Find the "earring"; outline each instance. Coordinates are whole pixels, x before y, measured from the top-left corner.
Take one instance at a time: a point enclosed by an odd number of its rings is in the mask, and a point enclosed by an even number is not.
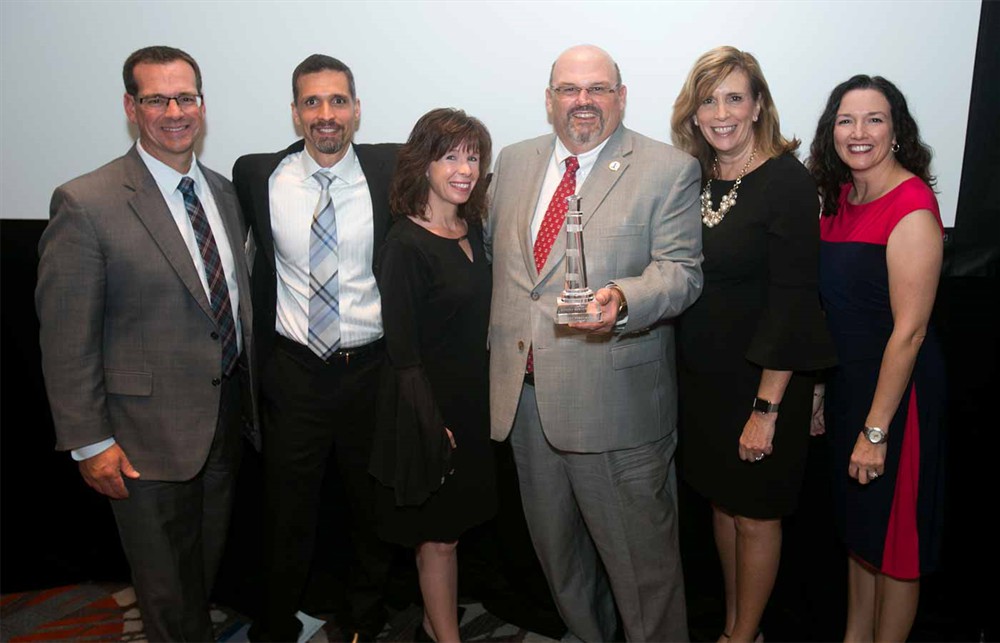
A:
[[[894,153],[898,153],[900,149],[900,144],[899,146],[898,142],[894,142],[891,147],[891,151]]]

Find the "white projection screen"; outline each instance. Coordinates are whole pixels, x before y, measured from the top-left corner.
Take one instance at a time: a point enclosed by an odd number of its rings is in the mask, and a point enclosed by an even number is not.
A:
[[[800,157],[804,157],[829,90],[855,73],[880,74],[895,82],[907,97],[925,140],[932,148],[944,224],[953,226],[961,172],[980,7],[979,0],[590,2],[504,1],[297,2],[293,1],[1,1],[2,31],[0,113],[0,218],[45,219],[52,188],[125,152],[133,140],[122,107],[121,64],[130,52],[146,45],[165,44],[188,50],[202,65],[207,111],[206,135],[198,155],[207,165],[228,176],[235,159],[244,153],[279,150],[297,137],[289,111],[291,70],[307,55],[317,52],[339,57],[354,70],[363,112],[358,142],[404,141],[417,117],[437,106],[459,107],[483,120],[493,134],[495,148],[549,131],[542,98],[552,60],[574,43],[593,43],[607,49],[619,64],[629,93],[625,124],[653,138],[668,141],[671,106],[697,55],[726,43],[757,55],[780,111],[783,133],[803,139]]]

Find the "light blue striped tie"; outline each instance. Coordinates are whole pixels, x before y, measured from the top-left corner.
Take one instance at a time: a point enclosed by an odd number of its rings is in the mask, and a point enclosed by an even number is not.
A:
[[[312,221],[310,239],[310,281],[308,346],[320,358],[326,359],[339,348],[340,340],[339,315],[339,297],[337,235],[334,204],[328,190],[333,178],[322,169],[313,175],[321,187],[321,195],[317,207],[317,212]]]

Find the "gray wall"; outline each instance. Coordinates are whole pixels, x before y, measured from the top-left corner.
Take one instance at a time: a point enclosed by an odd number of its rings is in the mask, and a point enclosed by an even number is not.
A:
[[[629,90],[626,124],[643,133],[668,142],[671,106],[695,57],[712,47],[725,43],[753,52],[762,63],[781,115],[784,134],[803,138],[803,156],[831,87],[855,73],[882,74],[897,83],[908,97],[926,141],[934,148],[942,211],[947,226],[953,224],[960,177],[980,4],[972,0],[885,1],[689,2],[406,2],[46,1],[0,1],[0,141],[0,218],[12,219],[46,218],[52,188],[125,152],[132,140],[122,109],[121,63],[132,50],[151,44],[169,44],[189,51],[202,65],[209,125],[200,158],[227,176],[238,155],[282,148],[296,137],[289,110],[291,69],[305,56],[317,51],[341,58],[355,71],[362,108],[361,142],[403,141],[417,118],[433,106],[458,106],[486,122],[497,147],[548,131],[542,94],[552,60],[569,45],[588,41],[606,48],[617,59]]]

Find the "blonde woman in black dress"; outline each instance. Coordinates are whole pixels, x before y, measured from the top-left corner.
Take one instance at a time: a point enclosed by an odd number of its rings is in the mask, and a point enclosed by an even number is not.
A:
[[[724,577],[726,615],[720,642],[760,640],[759,625],[778,571],[781,545],[781,518],[795,509],[804,469],[810,425],[813,379],[806,372],[832,365],[834,358],[818,300],[819,203],[815,183],[793,154],[800,141],[781,136],[777,111],[758,63],[752,54],[721,46],[699,57],[673,107],[672,126],[674,144],[700,160],[703,172],[702,207],[705,287],[699,300],[681,317],[679,330],[681,414],[679,447],[681,471],[687,482],[712,503],[714,534]]]

